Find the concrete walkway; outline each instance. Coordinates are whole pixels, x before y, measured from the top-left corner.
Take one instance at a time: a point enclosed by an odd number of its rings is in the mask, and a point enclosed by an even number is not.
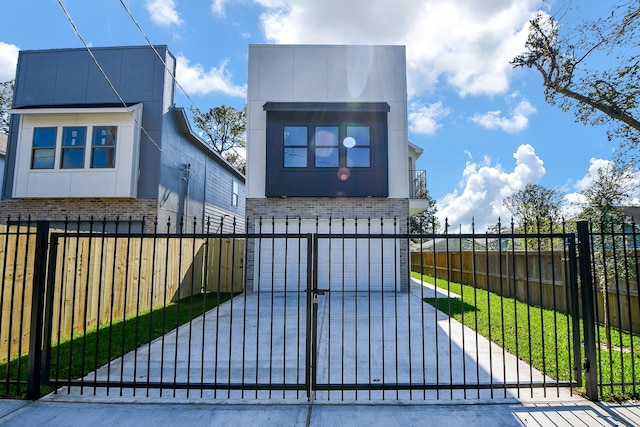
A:
[[[463,404],[420,404],[410,405],[392,404],[360,405],[298,404],[247,404],[161,403],[153,400],[148,403],[99,402],[87,397],[73,401],[61,401],[44,400],[33,402],[0,400],[0,426],[72,427],[131,426],[139,427],[188,426],[341,426],[349,427],[370,426],[392,427],[425,426],[433,427],[446,426],[484,427],[489,426],[581,426],[585,427],[604,426],[640,426],[640,406],[636,404],[617,405],[595,404],[585,401],[564,401],[555,399],[542,402]]]
[[[428,425],[507,426],[518,425],[589,426],[640,425],[640,406],[631,404],[612,406],[592,403],[561,388],[495,389],[407,391],[403,390],[349,390],[317,391],[312,405],[302,390],[272,391],[261,390],[201,391],[113,388],[94,388],[64,388],[36,402],[0,401],[0,425],[77,426],[126,425],[145,426],[182,425],[391,426]],[[410,294],[331,292],[318,300],[318,383],[330,389],[342,384],[501,384],[518,380],[524,383],[551,381],[528,365],[420,300],[439,291],[413,282]],[[217,309],[88,375],[86,379],[139,381],[208,382],[243,384],[296,384],[304,380],[305,323],[306,313],[305,294],[253,294],[249,293],[224,304]]]

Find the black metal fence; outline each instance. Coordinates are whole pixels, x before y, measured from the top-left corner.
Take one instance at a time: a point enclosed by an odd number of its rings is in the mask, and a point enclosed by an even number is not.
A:
[[[178,233],[163,233],[156,223],[154,233],[142,233],[132,220],[114,224],[97,221],[68,221],[55,224],[10,219],[0,230],[0,272],[2,279],[0,331],[0,374],[3,395],[36,398],[45,392],[109,395],[177,396],[234,399],[400,400],[497,398],[562,395],[578,387],[590,398],[638,395],[637,365],[638,259],[636,227],[632,224],[590,229],[587,223],[578,223],[577,232],[420,234],[406,233],[407,224],[397,219],[341,219],[256,219],[255,233],[221,233],[226,228],[210,223],[207,234],[183,223]]]

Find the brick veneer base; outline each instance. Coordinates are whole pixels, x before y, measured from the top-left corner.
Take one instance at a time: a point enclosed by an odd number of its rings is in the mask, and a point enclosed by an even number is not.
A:
[[[255,233],[255,222],[260,218],[267,220],[272,218],[279,219],[289,218],[294,219],[319,219],[323,220],[344,218],[346,219],[365,218],[390,220],[397,219],[396,233],[402,234],[407,232],[407,225],[409,214],[409,199],[384,198],[253,198],[246,200],[247,229],[249,233]],[[409,282],[408,242],[401,241],[399,261],[400,281],[400,288],[403,292],[408,290]],[[250,291],[253,289],[254,259],[254,245],[248,243],[246,258],[246,289]]]
[[[148,220],[147,231],[153,231],[153,220],[157,214],[157,199],[113,199],[93,198],[71,199],[9,199],[0,201],[0,222],[8,217],[16,218],[20,216],[26,219],[29,215],[32,220],[62,221],[67,217],[72,220],[79,218],[89,220],[92,216],[97,220],[114,220],[118,218],[125,221],[131,217],[135,220],[140,220],[143,216]]]

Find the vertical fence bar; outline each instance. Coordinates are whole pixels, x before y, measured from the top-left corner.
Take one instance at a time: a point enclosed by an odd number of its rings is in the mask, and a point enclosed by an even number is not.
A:
[[[314,317],[317,313],[314,306],[315,295],[312,290],[317,288],[317,269],[318,265],[317,250],[318,241],[317,240],[317,235],[307,235],[307,248],[306,307],[306,352],[305,375],[305,388],[307,392],[307,399],[312,402],[315,385],[315,365],[316,361],[315,342],[315,332]]]
[[[593,401],[598,401],[598,391],[596,361],[595,331],[594,308],[593,281],[591,269],[591,249],[589,239],[589,225],[587,221],[579,221],[577,225],[580,268],[580,275],[582,291],[582,313],[584,332],[585,364],[584,362],[586,385],[586,393],[588,398]]]
[[[570,310],[568,310],[571,316],[573,345],[573,354],[574,374],[578,387],[582,386],[582,373],[581,354],[580,343],[581,339],[580,334],[580,315],[578,289],[578,281],[577,256],[576,239],[573,237],[569,239],[569,260],[570,294]]]
[[[44,316],[43,320],[44,324],[43,337],[43,347],[41,373],[41,383],[50,383],[51,359],[51,348],[53,337],[53,324],[54,318],[53,313],[56,277],[56,267],[58,243],[58,236],[51,236],[49,244],[48,268],[45,308]]]
[[[36,252],[34,268],[33,281],[30,340],[28,362],[27,391],[27,397],[32,400],[37,400],[40,396],[41,375],[40,375],[42,359],[43,321],[43,314],[46,283],[47,253],[47,248],[49,229],[49,221],[38,221],[36,233]]]

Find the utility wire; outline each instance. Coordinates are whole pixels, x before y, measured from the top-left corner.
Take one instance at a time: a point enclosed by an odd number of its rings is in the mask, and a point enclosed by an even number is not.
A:
[[[161,147],[147,131],[138,120],[133,113],[133,112],[129,110],[127,104],[102,67],[91,49],[85,41],[78,29],[69,13],[63,4],[61,0],[56,0],[62,9],[70,23],[74,31],[90,55],[93,61],[105,79],[112,90],[129,113],[135,122],[149,139],[152,143],[166,159],[181,170],[183,167],[171,158]]]
[[[165,61],[159,53],[139,23],[133,15],[131,11],[128,7],[124,2],[124,0],[120,0],[120,2],[126,12],[146,41],[149,46],[150,46],[162,63],[172,79],[186,97],[190,103],[192,107],[197,107],[192,99],[188,93],[176,78],[173,72],[168,66]],[[244,158],[238,151],[236,146],[230,147],[236,154],[244,159]]]
[[[130,10],[126,5],[123,0],[120,0],[120,2],[123,7],[148,44],[152,49],[160,60],[171,77],[172,79],[184,94],[192,105],[195,105],[193,101],[189,95],[183,87],[177,80],[172,70],[168,66],[165,61],[159,53],[135,18]]]

